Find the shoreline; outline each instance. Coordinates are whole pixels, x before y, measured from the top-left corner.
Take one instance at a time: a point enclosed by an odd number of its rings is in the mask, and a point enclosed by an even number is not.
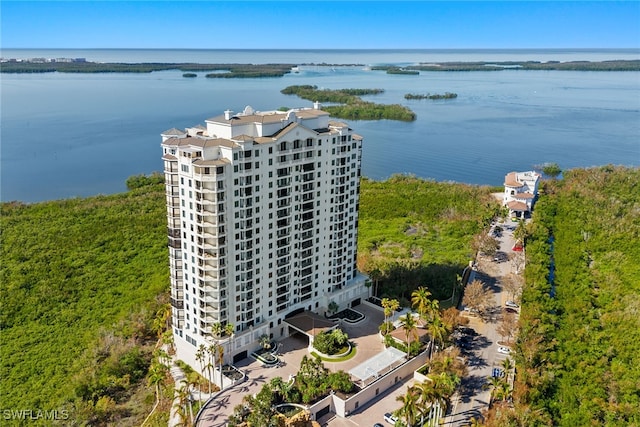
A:
[[[31,58],[24,60],[13,58],[2,58],[0,73],[22,74],[27,73],[150,73],[156,71],[178,70],[184,72],[226,72],[217,74],[207,74],[206,77],[244,78],[251,77],[281,77],[292,72],[298,66],[337,67],[363,67],[365,64],[291,63],[257,64],[178,62],[139,62],[135,63],[121,62],[96,62],[88,61],[84,58]],[[616,60],[594,61],[581,60],[565,61],[466,61],[424,62],[402,67],[402,74],[418,74],[422,72],[458,72],[463,71],[476,72],[512,70],[555,71],[595,71],[604,72],[627,71],[640,71],[640,59],[628,60],[618,59]],[[398,65],[374,66],[371,71],[382,71],[393,74]]]

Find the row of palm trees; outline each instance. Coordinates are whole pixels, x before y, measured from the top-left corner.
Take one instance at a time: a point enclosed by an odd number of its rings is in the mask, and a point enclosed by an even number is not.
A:
[[[514,367],[513,363],[510,358],[505,358],[502,362],[501,366],[504,371],[504,376],[493,376],[488,378],[486,386],[491,388],[490,406],[497,402],[507,402],[511,397],[513,391],[510,384],[510,380],[511,372]]]
[[[429,378],[425,381],[409,387],[406,394],[397,397],[396,400],[402,403],[402,407],[395,411],[395,415],[401,419],[407,427],[411,427],[417,425],[439,425],[439,419],[442,413],[445,413],[449,404],[449,400],[460,382],[460,378],[456,375],[447,372],[443,372],[438,375]],[[424,419],[428,420],[428,424],[423,424]]]
[[[432,295],[430,291],[424,287],[420,287],[412,292],[411,299],[412,306],[418,314],[418,320],[411,312],[399,318],[400,324],[405,334],[407,349],[407,358],[410,358],[410,351],[411,343],[418,341],[418,335],[417,330],[421,321],[424,327],[428,332],[434,345],[442,345],[449,331],[449,327],[444,323],[440,312],[439,301],[431,298]],[[383,329],[386,336],[393,328],[390,321],[392,315],[399,307],[399,302],[395,299],[383,298],[381,302],[385,316]]]
[[[196,359],[200,364],[201,372],[207,371],[209,383],[209,395],[212,392],[211,387],[213,382],[213,374],[216,370],[216,366],[219,366],[220,376],[220,388],[222,388],[223,382],[223,372],[222,368],[224,364],[224,356],[225,352],[224,347],[220,342],[224,337],[228,338],[226,342],[230,344],[234,334],[234,326],[230,324],[223,325],[218,322],[212,325],[213,342],[207,346],[203,344],[200,345],[195,355]]]
[[[424,425],[438,425],[441,415],[446,412],[451,398],[461,380],[460,367],[454,366],[454,363],[441,363],[443,369],[438,373],[431,373],[424,382],[415,385],[409,388],[406,394],[400,396],[396,399],[402,403],[402,407],[395,413],[407,426],[413,426],[427,419],[429,424]],[[419,287],[411,294],[411,306],[417,313],[417,318],[412,311],[399,318],[400,326],[405,333],[408,355],[411,343],[417,341],[418,337],[417,331],[418,327],[426,328],[432,343],[429,357],[430,361],[434,354],[433,350],[443,345],[448,335],[455,325],[443,319],[438,300],[433,298],[429,290],[424,287]],[[395,300],[383,301],[383,309],[385,309],[385,323],[392,312],[398,308]],[[442,358],[447,361],[452,358]]]

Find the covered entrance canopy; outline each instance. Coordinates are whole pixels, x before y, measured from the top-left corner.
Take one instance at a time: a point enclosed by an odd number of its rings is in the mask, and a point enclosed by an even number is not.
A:
[[[305,311],[290,318],[285,319],[284,322],[297,331],[306,334],[312,342],[315,335],[336,328],[338,324],[319,315],[310,311]]]
[[[406,354],[402,351],[393,347],[389,347],[375,356],[367,360],[350,370],[349,373],[352,377],[354,381],[359,381],[362,388],[372,382],[380,376],[389,372],[393,369],[402,364],[405,358]]]

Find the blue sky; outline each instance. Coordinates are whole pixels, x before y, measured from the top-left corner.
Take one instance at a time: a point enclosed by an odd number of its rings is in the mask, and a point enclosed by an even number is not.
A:
[[[1,20],[0,43],[3,48],[154,48],[303,49],[342,48],[365,49],[402,48],[425,49],[452,48],[640,48],[640,1],[572,1],[564,2],[542,1],[468,1],[464,2],[444,1],[268,1],[200,1],[186,2],[164,1],[73,1],[69,2],[17,1],[2,0],[0,7]]]

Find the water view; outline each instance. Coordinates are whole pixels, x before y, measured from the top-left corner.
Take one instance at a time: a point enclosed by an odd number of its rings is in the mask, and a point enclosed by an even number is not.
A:
[[[354,88],[382,88],[385,92],[365,99],[379,103],[406,105],[417,114],[417,120],[409,123],[390,121],[348,121],[364,138],[363,175],[381,180],[395,173],[409,173],[436,180],[501,185],[505,173],[511,170],[524,170],[545,162],[557,162],[564,168],[609,164],[640,165],[640,72],[600,72],[507,70],[496,72],[422,72],[418,75],[389,75],[382,71],[370,71],[368,65],[388,63],[400,64],[433,61],[579,60],[638,59],[638,51],[334,51],[298,51],[130,51],[126,50],[66,51],[5,50],[3,58],[64,57],[85,57],[88,61],[244,63],[270,62],[360,64],[355,66],[299,66],[299,71],[280,78],[254,79],[208,79],[200,72],[197,78],[185,79],[179,70],[141,74],[2,74],[1,201],[20,200],[29,202],[124,191],[127,176],[161,170],[160,133],[168,128],[193,126],[228,109],[240,111],[248,104],[258,111],[286,107],[311,106],[311,102],[279,93],[286,86],[308,84],[329,89]],[[454,100],[404,100],[405,93],[458,93]]]

